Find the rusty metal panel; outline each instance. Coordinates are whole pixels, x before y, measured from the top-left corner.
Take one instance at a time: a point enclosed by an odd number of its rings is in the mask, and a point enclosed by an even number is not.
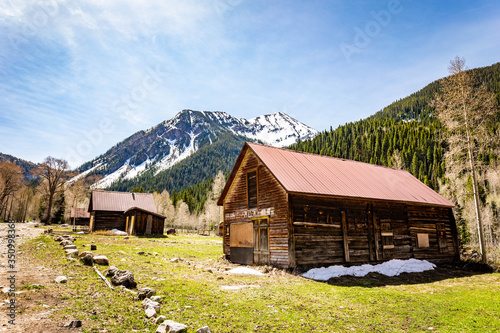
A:
[[[406,171],[366,163],[295,151],[252,143],[245,143],[243,150],[250,148],[266,166],[288,192],[344,197],[373,199],[428,204],[449,207],[453,207],[452,203],[444,198]]]
[[[230,225],[230,248],[236,247],[241,248],[253,248],[254,244],[253,241],[253,223],[234,223]]]
[[[120,192],[97,190],[92,191],[91,200],[89,208],[89,211],[118,211],[123,212],[133,207],[139,208],[154,213],[158,213],[154,201],[152,193],[138,193]]]

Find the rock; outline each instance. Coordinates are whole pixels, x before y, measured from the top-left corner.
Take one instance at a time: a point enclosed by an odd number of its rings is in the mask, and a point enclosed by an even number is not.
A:
[[[149,298],[153,301],[161,303],[162,301],[162,297],[160,296],[152,296]]]
[[[65,248],[63,249],[68,250],[73,249],[77,249],[76,245],[67,245],[63,247]]]
[[[110,277],[114,276],[119,270],[117,267],[111,266],[104,272],[105,276]]]
[[[177,333],[184,332],[187,330],[187,326],[183,324],[177,323],[171,320],[169,320],[162,322],[158,327],[155,333]]]
[[[93,253],[89,251],[85,251],[81,252],[78,256],[78,258],[82,259],[83,258],[87,255],[90,254],[92,257],[93,255]]]
[[[73,243],[73,242],[69,240],[62,240],[60,243],[60,245],[65,246],[74,244]]]
[[[148,307],[145,309],[145,313],[148,319],[149,318],[156,317],[157,313],[155,309],[156,308],[150,307]]]
[[[161,315],[157,317],[155,321],[155,324],[160,324],[166,320],[166,317],[163,315]]]
[[[150,300],[152,299],[146,298],[145,298],[141,304],[142,304],[142,308],[145,309],[149,307],[153,307],[156,311],[159,311],[160,309],[160,304],[157,302]]]
[[[129,236],[124,236],[123,240],[124,239],[126,240],[129,239]]]
[[[54,281],[57,283],[65,283],[67,282],[67,278],[64,276],[60,276],[56,277]]]
[[[197,330],[196,329],[196,333],[211,333],[211,332],[208,326],[203,326],[205,327],[202,327]]]
[[[140,255],[145,255],[145,252],[143,251],[141,251],[136,254]]]
[[[170,262],[175,263],[179,262],[179,259],[178,258],[174,258],[170,260]]]
[[[94,263],[98,264],[99,265],[109,265],[109,261],[107,257],[103,255],[96,255],[98,256],[94,256],[93,259]]]
[[[118,252],[118,253],[126,255],[126,252],[121,250],[119,251]]]
[[[150,297],[155,295],[156,293],[156,291],[155,290],[151,288],[146,287],[144,288],[140,288],[138,291],[138,298],[141,299],[150,298]]]
[[[87,253],[84,257],[80,257],[80,259],[85,265],[92,266],[93,264],[93,254],[91,253]]]
[[[67,324],[63,326],[67,327],[72,328],[77,328],[82,326],[82,321],[80,320],[74,320],[70,322]]]
[[[11,289],[9,287],[6,287],[2,288],[2,293],[5,293],[6,294],[11,292]]]
[[[134,288],[138,285],[137,284],[134,279],[134,276],[132,272],[127,270],[118,270],[111,278],[111,282],[116,285],[123,285],[128,288]]]
[[[97,250],[97,246],[95,244],[91,244],[91,250],[93,251]]]
[[[69,250],[65,250],[66,254],[68,258],[77,258],[79,253],[80,252],[76,249],[73,249]]]
[[[59,242],[60,242],[64,239],[60,236],[56,236],[55,238],[54,236],[54,241]]]

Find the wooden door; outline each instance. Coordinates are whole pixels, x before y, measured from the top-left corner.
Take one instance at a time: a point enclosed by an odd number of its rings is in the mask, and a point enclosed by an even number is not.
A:
[[[147,221],[145,235],[151,235],[152,231],[152,215],[148,215],[147,217]]]
[[[259,218],[254,220],[254,264],[259,265],[265,265],[269,264],[270,260],[269,243],[269,218]]]

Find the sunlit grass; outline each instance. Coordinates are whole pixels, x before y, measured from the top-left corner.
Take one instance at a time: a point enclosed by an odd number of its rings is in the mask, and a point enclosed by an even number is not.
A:
[[[212,332],[376,332],[427,331],[450,332],[500,332],[500,274],[487,274],[423,284],[393,285],[377,287],[372,286],[340,287],[312,281],[278,270],[261,277],[227,275],[224,269],[234,266],[222,259],[222,242],[220,238],[194,235],[182,235],[156,238],[97,235],[77,235],[75,243],[80,251],[90,251],[90,244],[97,244],[96,254],[107,255],[112,266],[133,271],[139,287],[152,287],[164,298],[160,312],[169,319],[187,324],[190,332],[208,324]],[[67,305],[54,313],[57,318],[84,320],[83,332],[97,332],[103,328],[111,332],[128,332],[135,330],[154,332],[157,325],[146,319],[139,301],[130,293],[119,288],[111,291],[91,268],[76,261],[67,260],[61,247],[47,235],[25,245],[27,252],[41,262],[61,270],[69,279],[66,285],[49,285],[45,290],[58,293]],[[250,286],[237,290],[222,290],[220,286],[238,286]],[[35,247],[40,240],[47,244],[46,248]],[[102,273],[107,267],[99,267]],[[174,263],[173,258],[182,258]]]

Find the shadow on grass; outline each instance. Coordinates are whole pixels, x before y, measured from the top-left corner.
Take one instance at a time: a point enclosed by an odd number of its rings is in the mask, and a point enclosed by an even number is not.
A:
[[[390,285],[403,285],[422,284],[457,278],[469,277],[493,272],[494,268],[488,265],[476,262],[468,261],[470,262],[460,262],[445,264],[439,264],[435,269],[418,273],[403,273],[397,276],[390,277],[377,273],[370,273],[363,277],[347,276],[343,276],[331,279],[326,282],[331,285],[353,287],[362,287],[367,288],[380,287]]]

